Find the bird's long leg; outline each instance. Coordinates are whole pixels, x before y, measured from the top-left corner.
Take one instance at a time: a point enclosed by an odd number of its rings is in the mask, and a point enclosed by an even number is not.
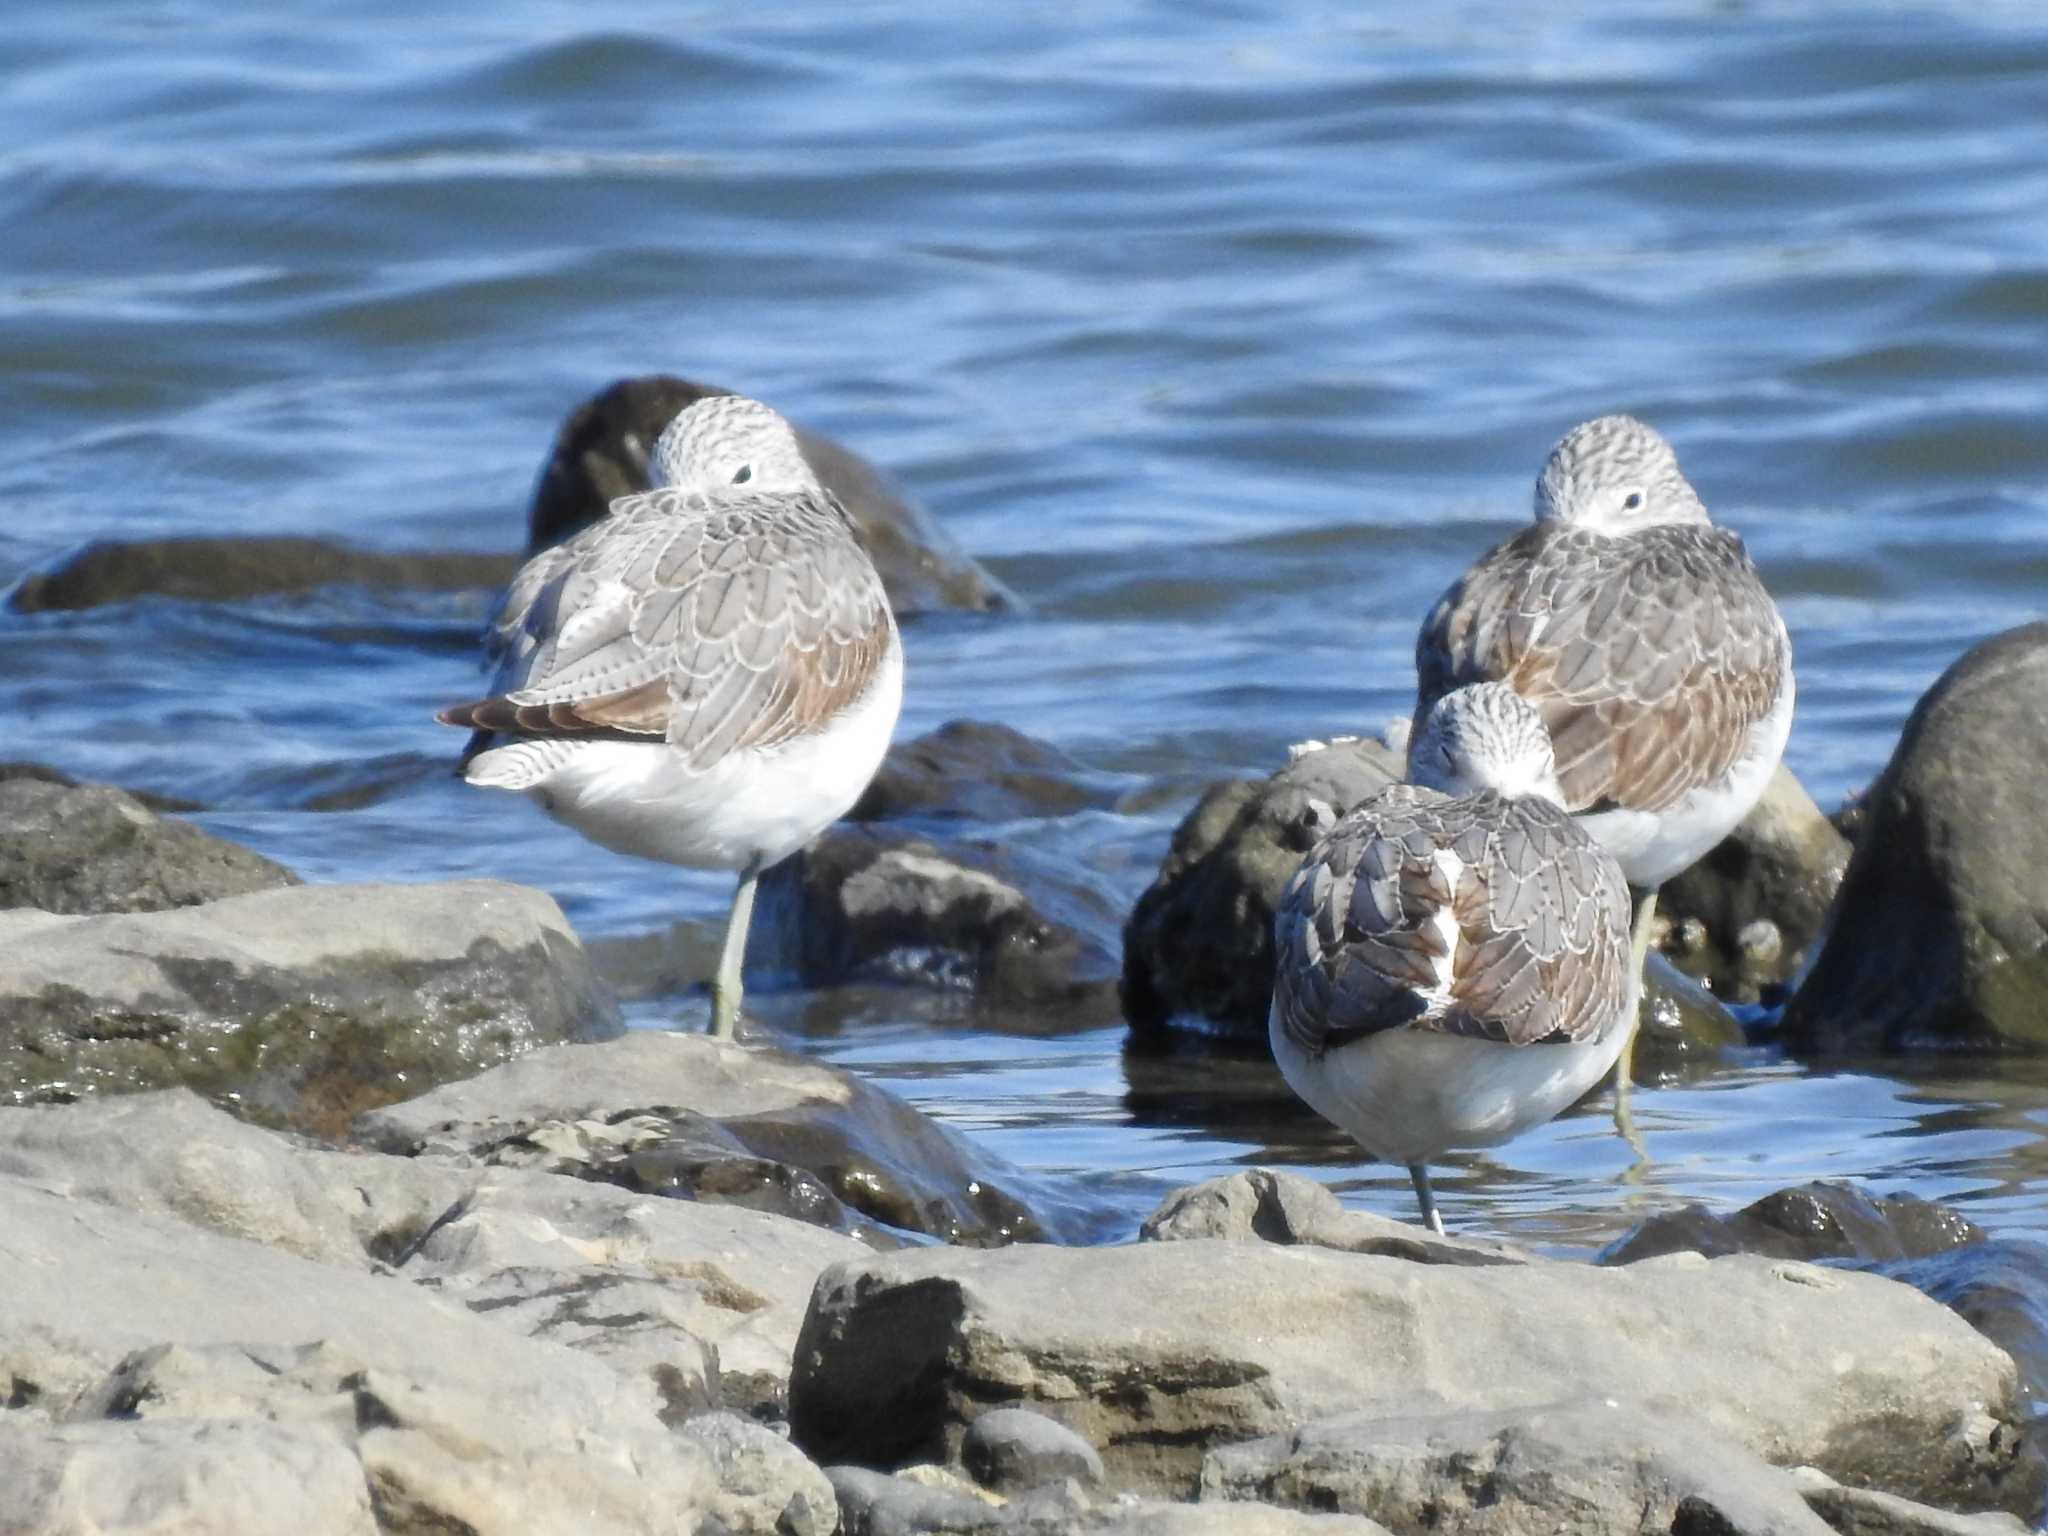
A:
[[[1641,1156],[1645,1155],[1640,1137],[1634,1125],[1630,1101],[1633,1055],[1642,1000],[1645,995],[1644,973],[1657,904],[1657,891],[1653,888],[1639,894],[1636,901],[1631,943],[1631,975],[1636,1005],[1626,1023],[1627,1034],[1617,1060],[1614,1120],[1618,1131]]]
[[[1445,1235],[1445,1227],[1431,1188],[1427,1165],[1421,1162],[1410,1162],[1407,1166],[1419,1203],[1424,1223],[1439,1236]]]
[[[757,884],[763,865],[757,857],[741,871],[726,926],[718,968],[712,982],[713,1008],[710,1032],[715,1038],[730,1039],[735,1033],[742,994],[742,969]]]

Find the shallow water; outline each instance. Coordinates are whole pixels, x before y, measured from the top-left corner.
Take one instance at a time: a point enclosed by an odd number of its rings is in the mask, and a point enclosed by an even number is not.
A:
[[[1826,804],[1878,771],[1914,698],[1972,640],[2040,614],[2048,584],[2048,161],[2048,22],[2035,7],[1776,4],[1447,5],[1357,22],[1313,6],[706,6],[657,36],[642,9],[591,0],[432,18],[416,7],[287,10],[97,4],[23,11],[0,36],[1,582],[94,538],[175,533],[331,533],[377,548],[513,547],[533,476],[562,412],[615,375],[671,369],[746,388],[885,465],[1031,607],[1028,616],[912,623],[905,736],[960,715],[1002,719],[1152,793],[1140,814],[1083,813],[1002,830],[1127,908],[1203,780],[1273,767],[1292,740],[1381,726],[1410,697],[1412,633],[1427,602],[1474,553],[1518,522],[1548,443],[1584,415],[1630,408],[1665,428],[1718,518],[1746,535],[1792,626],[1801,680],[1789,761]],[[718,921],[726,882],[608,856],[508,799],[461,789],[443,771],[457,744],[430,710],[469,692],[482,593],[460,598],[333,591],[313,598],[0,617],[6,755],[204,803],[202,822],[324,880],[500,875],[546,886],[592,938]],[[1728,1204],[1816,1175],[1945,1198],[1999,1232],[2048,1229],[2048,1069],[2000,1060],[1802,1065],[1750,1054],[1639,1098],[1653,1163],[1636,1169],[1599,1105],[1439,1175],[1451,1221],[1567,1249],[1599,1244],[1646,1210],[1695,1197]],[[1372,1209],[1408,1211],[1405,1176],[1362,1166],[1257,1063],[1128,1057],[1114,1020],[992,1019],[942,993],[755,994],[755,1013],[801,1048],[861,1069],[991,1144],[1106,1234],[1128,1231],[1164,1188],[1246,1163],[1299,1164]],[[638,1001],[636,1023],[702,1019],[701,997]]]

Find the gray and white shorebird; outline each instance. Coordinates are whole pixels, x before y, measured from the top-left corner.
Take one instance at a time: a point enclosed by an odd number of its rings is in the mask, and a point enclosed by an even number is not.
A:
[[[1792,653],[1786,626],[1737,534],[1715,526],[1664,437],[1634,417],[1611,415],[1582,423],[1555,444],[1536,482],[1533,525],[1487,552],[1443,595],[1421,627],[1417,645],[1417,720],[1450,691],[1476,682],[1503,681],[1537,708],[1551,736],[1564,804],[1618,861],[1636,895],[1631,965],[1640,979],[1660,886],[1717,845],[1756,804],[1783,754],[1795,705]],[[1625,1126],[1630,1047],[1623,1047],[1616,1115]]]
[[[769,407],[742,396],[712,396],[683,409],[658,438],[652,457],[657,488],[614,501],[606,518],[522,567],[486,637],[486,656],[497,665],[491,696],[442,711],[439,720],[476,730],[461,766],[468,783],[520,792],[603,847],[687,867],[735,869],[739,876],[713,984],[713,1034],[734,1033],[742,991],[741,970],[758,877],[850,809],[881,763],[900,711],[903,670],[900,637],[883,586],[844,509],[814,478],[789,424]]]
[[[1630,1033],[1639,982],[1629,963],[1629,894],[1617,861],[1564,808],[1548,732],[1535,709],[1504,684],[1459,688],[1434,703],[1411,747],[1409,783],[1391,785],[1353,810],[1312,848],[1284,893],[1275,921],[1277,972],[1268,1030],[1274,1055],[1288,1083],[1308,1104],[1380,1159],[1407,1165],[1427,1225],[1443,1232],[1427,1164],[1447,1150],[1497,1145],[1569,1108],[1610,1069]]]

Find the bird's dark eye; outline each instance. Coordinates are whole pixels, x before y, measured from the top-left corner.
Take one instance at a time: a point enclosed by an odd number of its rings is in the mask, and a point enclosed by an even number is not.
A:
[[[732,478],[732,484],[744,484],[751,480],[753,472],[750,465],[742,465],[734,474]]]
[[[1627,496],[1622,505],[1625,510],[1637,510],[1642,507],[1644,500],[1642,493],[1638,491],[1632,491]]]

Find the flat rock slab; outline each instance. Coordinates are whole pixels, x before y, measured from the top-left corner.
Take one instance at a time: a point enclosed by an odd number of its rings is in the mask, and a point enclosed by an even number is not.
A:
[[[134,1489],[131,1502],[173,1509],[242,1483],[270,1491],[299,1479],[318,1489],[340,1481],[335,1448],[353,1464],[381,1529],[531,1533],[600,1530],[681,1532],[708,1503],[715,1478],[709,1456],[663,1427],[656,1392],[597,1360],[502,1329],[405,1281],[324,1265],[150,1215],[68,1197],[0,1176],[0,1399],[16,1408],[0,1463],[16,1467],[52,1516],[92,1513],[90,1495]],[[238,1421],[285,1425],[290,1443],[234,1444],[232,1430],[195,1428]],[[345,1516],[352,1503],[337,1492],[331,1509]],[[195,1518],[176,1528],[216,1529]],[[311,1530],[360,1528],[345,1521]]]
[[[1848,1482],[1951,1506],[2035,1509],[2043,1487],[2041,1463],[2024,1445],[2012,1360],[1937,1303],[1884,1278],[1743,1256],[1711,1261],[1686,1254],[1607,1271],[1573,1264],[1462,1267],[1264,1244],[1188,1240],[1117,1248],[902,1252],[826,1271],[798,1342],[790,1405],[796,1440],[818,1460],[893,1465],[909,1459],[956,1460],[967,1423],[989,1406],[1031,1406],[1064,1422],[1100,1450],[1113,1480],[1174,1494],[1194,1488],[1206,1450],[1336,1415],[1428,1399],[1446,1410],[1509,1410],[1571,1397],[1642,1397],[1681,1406],[1766,1461],[1815,1465]]]
[[[551,897],[530,888],[489,880],[426,885],[320,885],[270,890],[170,911],[66,917],[26,910],[0,913],[0,1103],[20,1103],[181,1084],[233,1100],[255,1115],[332,1135],[361,1109],[496,1063],[548,1042],[605,1038],[621,1030],[615,1006]]]
[[[0,781],[0,908],[34,908],[66,914],[163,910],[298,883],[298,877],[280,864],[174,817],[160,816],[126,791],[103,785],[67,784],[20,776]]]
[[[1218,1449],[1206,1456],[1201,1475],[1202,1499],[1246,1499],[1369,1514],[1397,1532],[1448,1529],[1480,1536],[1532,1536],[1562,1530],[1581,1536],[1632,1536],[1645,1531],[1727,1532],[1750,1536],[1830,1536],[1827,1524],[1811,1511],[1790,1476],[1686,1414],[1615,1399],[1583,1399],[1502,1412],[1359,1414],[1315,1423],[1286,1434]]]
[[[768,1170],[800,1169],[830,1201],[797,1201],[782,1212],[834,1223],[841,1207],[871,1221],[960,1243],[995,1243],[1060,1234],[1079,1213],[1038,1215],[1009,1190],[1022,1176],[894,1096],[848,1073],[771,1048],[745,1046],[704,1036],[635,1031],[603,1044],[540,1050],[471,1079],[360,1117],[354,1132],[366,1144],[401,1155],[451,1156],[532,1165],[540,1148],[550,1170],[715,1200],[737,1195],[743,1202],[772,1187],[803,1192],[793,1180],[776,1185]],[[635,1133],[624,1153],[607,1152],[606,1127]],[[735,1169],[738,1183],[725,1186],[716,1174]]]

